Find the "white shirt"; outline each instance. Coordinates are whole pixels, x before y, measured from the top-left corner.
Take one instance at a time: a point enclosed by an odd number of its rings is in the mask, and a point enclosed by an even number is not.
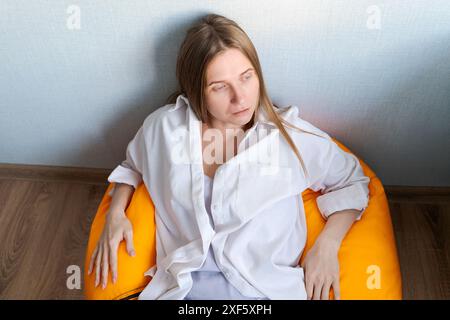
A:
[[[370,179],[365,176],[357,158],[353,155],[344,151],[324,132],[299,117],[299,107],[293,106],[274,110],[284,119],[303,130],[286,129],[299,150],[307,170],[306,176],[297,157],[276,127],[262,111],[256,114],[254,125],[246,132],[236,155],[218,167],[215,174],[211,203],[211,212],[215,228],[211,226],[204,202],[204,178],[202,154],[201,125],[185,96],[179,95],[175,104],[168,104],[157,109],[148,116],[127,148],[126,158],[108,177],[109,182],[124,183],[137,187],[142,179],[155,205],[156,237],[156,264],[144,274],[153,277],[138,299],[184,299],[192,285],[191,272],[200,268],[205,260],[211,245],[218,265],[231,284],[245,296],[275,299],[306,299],[306,294],[303,270],[298,264],[306,242],[306,222],[301,193],[308,188],[324,193],[316,199],[321,215],[326,219],[334,212],[346,209],[362,210],[358,221],[368,204],[369,193],[368,186]],[[276,146],[276,150],[269,149]]]
[[[200,269],[193,272],[191,274],[193,281],[192,287],[188,294],[184,298],[184,300],[237,300],[268,299],[266,298],[255,298],[242,295],[226,278],[218,267],[216,263],[212,246],[210,246],[206,259]],[[205,205],[210,218],[210,224],[214,228],[214,222],[211,216],[211,198],[213,183],[213,179],[206,175],[204,177]]]

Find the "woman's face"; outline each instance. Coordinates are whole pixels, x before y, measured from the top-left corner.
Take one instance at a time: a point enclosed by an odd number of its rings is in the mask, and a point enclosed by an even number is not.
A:
[[[212,118],[211,122],[214,128],[241,128],[250,121],[259,101],[259,80],[256,72],[251,63],[247,58],[240,50],[232,48],[225,51],[217,55],[209,64],[206,71],[206,83],[205,96],[207,108]]]

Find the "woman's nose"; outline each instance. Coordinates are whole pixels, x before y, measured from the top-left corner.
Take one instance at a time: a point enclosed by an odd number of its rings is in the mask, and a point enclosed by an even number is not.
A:
[[[237,104],[244,105],[245,99],[245,94],[243,89],[238,87],[235,87],[233,90],[233,97],[232,101]]]

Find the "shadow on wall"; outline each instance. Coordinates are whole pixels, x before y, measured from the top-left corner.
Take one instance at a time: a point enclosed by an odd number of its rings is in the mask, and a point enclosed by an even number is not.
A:
[[[111,106],[111,108],[118,111],[113,113],[115,118],[103,129],[103,140],[91,141],[86,141],[84,145],[80,145],[79,152],[74,152],[68,156],[71,159],[90,159],[94,158],[99,149],[99,144],[104,144],[110,153],[111,162],[114,163],[112,169],[121,163],[125,158],[126,147],[135,135],[147,116],[156,109],[166,104],[166,99],[177,87],[177,82],[175,73],[176,67],[176,62],[179,48],[185,36],[187,29],[198,19],[208,13],[198,15],[187,22],[185,18],[172,17],[171,29],[166,30],[166,32],[161,38],[156,40],[152,50],[154,50],[154,54],[145,55],[146,57],[153,56],[156,60],[141,61],[135,63],[143,68],[154,66],[158,73],[149,78],[158,79],[152,82],[149,80],[148,85],[145,86],[146,90],[136,96],[133,103],[126,106]],[[189,13],[189,18],[193,15]],[[182,20],[184,23],[177,22]]]
[[[450,138],[449,113],[443,109],[442,101],[450,101],[450,81],[442,83],[442,79],[448,78],[450,59],[450,55],[442,49],[442,44],[447,40],[435,38],[427,42],[423,41],[411,43],[409,47],[402,46],[397,48],[397,56],[385,68],[389,69],[390,78],[385,78],[382,73],[379,78],[374,80],[373,86],[379,85],[390,90],[385,90],[380,96],[374,96],[377,92],[377,88],[368,88],[373,97],[368,97],[368,103],[372,105],[361,122],[352,122],[352,131],[364,133],[361,137],[345,137],[343,141],[356,141],[358,145],[354,148],[364,155],[364,160],[377,174],[383,183],[398,185],[423,186],[431,185],[438,186],[441,182],[450,181],[450,172],[446,164],[450,163]],[[416,64],[415,68],[411,68],[411,63],[405,64],[400,63],[398,53],[402,52],[407,61],[414,51],[416,57],[420,57],[420,51],[425,51],[429,59]],[[446,161],[435,161],[433,166],[425,165],[430,163],[430,155],[441,155]],[[388,135],[380,130],[384,128],[391,130]],[[440,118],[432,117],[439,114],[448,115]],[[379,125],[364,125],[369,122],[373,122]],[[412,174],[412,172],[422,172],[423,174]],[[390,52],[384,55],[389,58]],[[389,135],[393,139],[385,139]],[[414,161],[408,162],[413,157]],[[391,177],[396,177],[393,182]],[[411,141],[405,145],[405,141]],[[354,147],[349,143],[350,148]]]

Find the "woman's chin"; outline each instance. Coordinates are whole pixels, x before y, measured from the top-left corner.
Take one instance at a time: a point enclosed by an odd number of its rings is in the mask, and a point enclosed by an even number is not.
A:
[[[236,120],[236,119],[232,121],[233,125],[237,127],[243,127],[247,125],[248,125],[251,120],[251,117],[247,118],[249,119],[240,119]]]
[[[227,127],[241,128],[249,124],[252,119],[252,115],[250,112],[246,112],[246,114],[242,115],[232,115],[226,120],[223,122],[228,124]]]

